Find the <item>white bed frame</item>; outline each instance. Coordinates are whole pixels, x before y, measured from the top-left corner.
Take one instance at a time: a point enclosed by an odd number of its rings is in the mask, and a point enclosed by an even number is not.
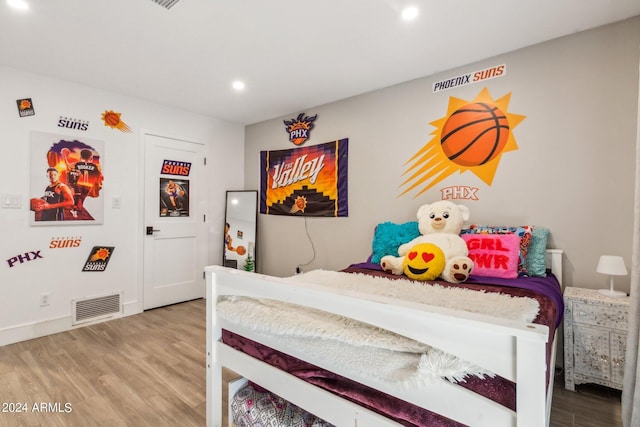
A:
[[[554,339],[550,363],[549,384],[546,388],[546,346],[549,328],[541,325],[512,321],[416,303],[402,303],[382,297],[335,290],[316,285],[286,283],[280,278],[210,265],[205,270],[206,276],[207,334],[207,427],[222,427],[222,367],[233,371],[336,426],[370,427],[399,425],[389,419],[304,381],[221,343],[221,328],[226,329],[298,358],[462,423],[473,426],[544,426],[549,424],[552,394],[556,343]],[[316,308],[369,323],[433,346],[483,367],[517,384],[516,412],[468,390],[443,380],[437,381],[417,391],[395,390],[380,382],[359,376],[333,365],[331,361],[314,360],[274,340],[257,338],[251,331],[227,323],[216,317],[216,302],[219,295],[234,295],[273,299]],[[562,250],[548,249],[547,263],[562,284]]]

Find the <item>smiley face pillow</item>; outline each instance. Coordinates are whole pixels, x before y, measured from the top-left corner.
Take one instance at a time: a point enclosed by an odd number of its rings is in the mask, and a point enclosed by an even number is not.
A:
[[[446,263],[443,251],[437,245],[430,243],[422,243],[412,247],[407,253],[404,258],[403,265],[403,271],[406,276],[412,279],[428,281],[436,279],[443,271]]]

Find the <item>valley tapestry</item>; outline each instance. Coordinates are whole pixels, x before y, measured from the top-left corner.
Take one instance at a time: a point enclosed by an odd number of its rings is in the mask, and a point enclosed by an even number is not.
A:
[[[347,138],[313,146],[273,151],[261,151],[260,156],[261,174],[260,197],[260,213],[281,215],[300,216],[348,217],[348,140]]]

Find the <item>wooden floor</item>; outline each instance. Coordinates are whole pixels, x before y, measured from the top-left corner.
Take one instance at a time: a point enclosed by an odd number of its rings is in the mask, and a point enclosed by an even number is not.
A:
[[[171,427],[204,426],[206,422],[205,367],[205,300],[195,300],[146,312],[37,339],[0,347],[0,427],[29,426],[33,427],[70,426],[136,426]],[[588,385],[579,386],[579,392],[569,392],[562,387],[561,376],[554,390],[551,427],[620,427],[620,392]],[[229,378],[234,375],[228,371],[224,377]]]

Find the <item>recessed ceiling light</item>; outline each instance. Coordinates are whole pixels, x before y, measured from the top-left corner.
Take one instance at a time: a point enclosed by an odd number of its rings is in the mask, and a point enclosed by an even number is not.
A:
[[[24,0],[6,0],[7,5],[15,9],[25,11],[29,9],[29,4]]]
[[[401,15],[403,20],[409,21],[415,19],[418,15],[418,11],[417,7],[411,6],[410,6],[403,9]]]
[[[245,87],[245,86],[244,82],[240,81],[234,81],[232,84],[233,89],[237,91],[242,91]]]

